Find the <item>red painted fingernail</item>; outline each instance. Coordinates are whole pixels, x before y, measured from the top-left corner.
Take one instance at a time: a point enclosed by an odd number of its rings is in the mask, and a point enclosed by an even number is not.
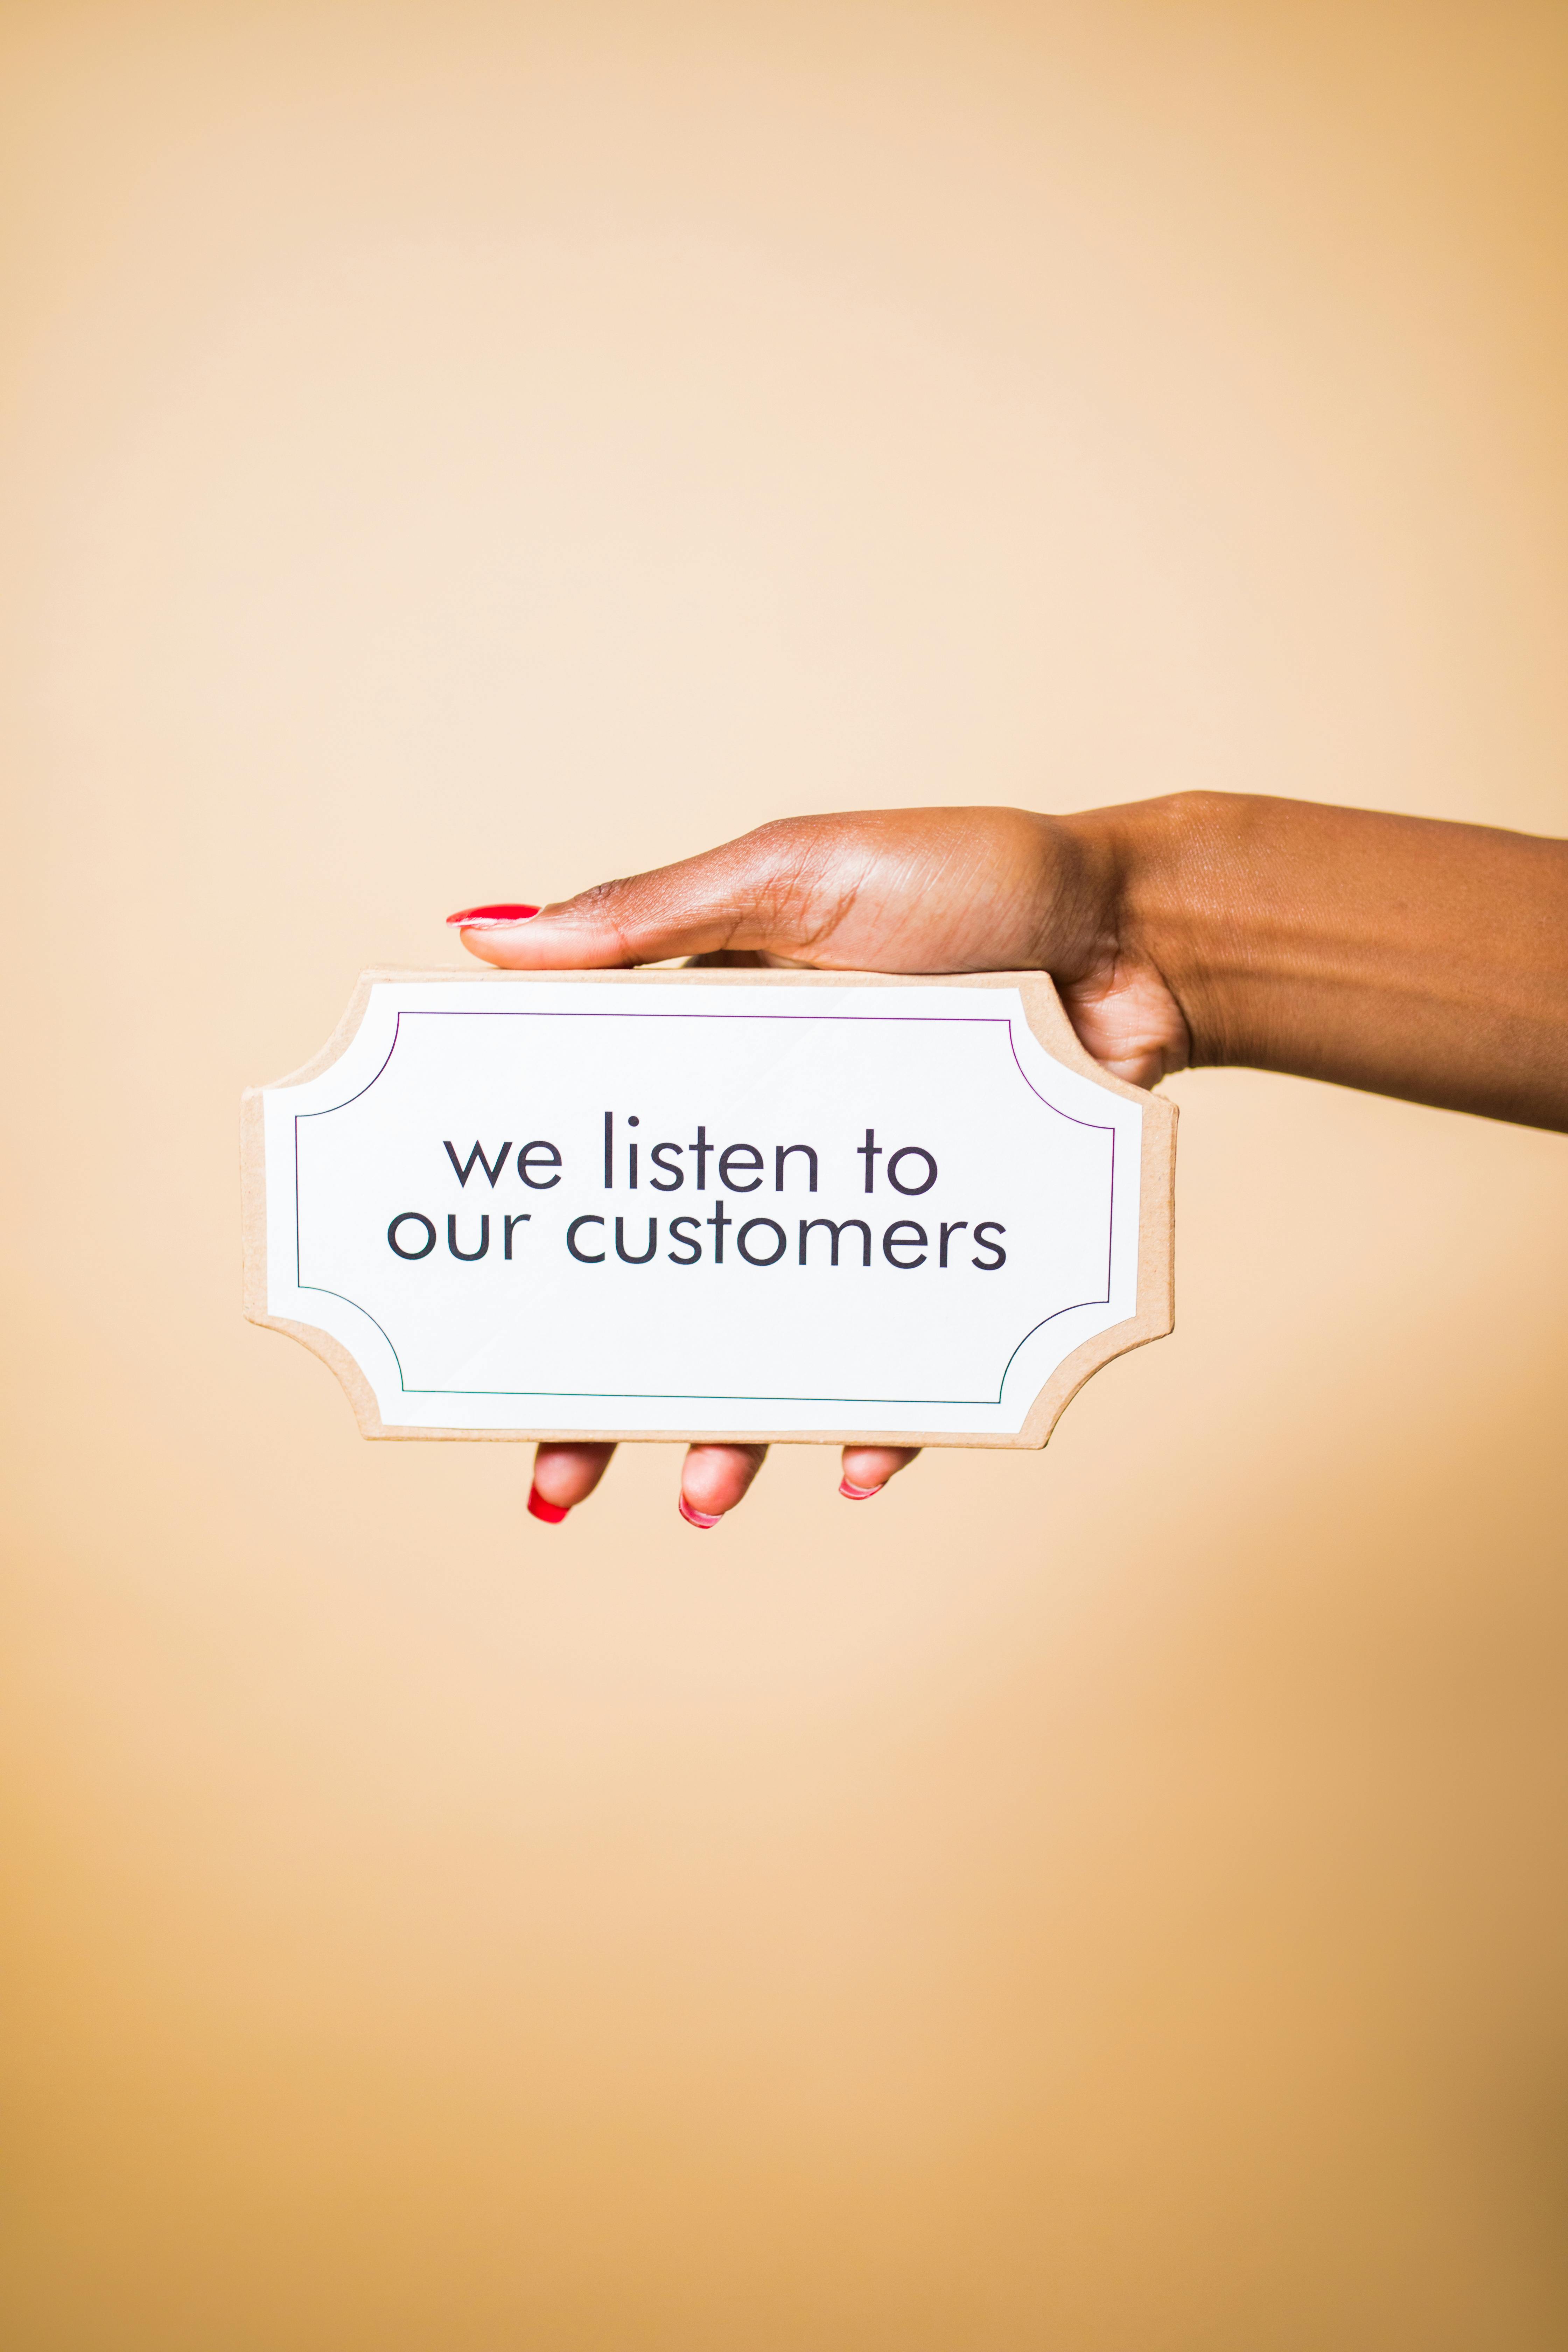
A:
[[[845,1498],[856,1501],[872,1499],[882,1491],[881,1486],[861,1487],[844,1478],[837,1492]]]
[[[535,1484],[531,1486],[526,1507],[530,1515],[547,1524],[559,1524],[566,1518],[571,1507],[554,1504],[544,1498]]]
[[[448,916],[446,919],[449,925],[466,928],[483,928],[518,923],[533,918],[542,910],[535,905],[500,903],[471,908]]]
[[[689,1506],[683,1493],[679,1499],[679,1513],[688,1523],[700,1529],[708,1530],[718,1525],[721,1515],[710,1515],[697,1510]]]

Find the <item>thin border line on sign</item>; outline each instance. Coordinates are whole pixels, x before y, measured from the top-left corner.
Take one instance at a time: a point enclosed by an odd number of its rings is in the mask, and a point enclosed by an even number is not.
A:
[[[1117,1128],[1113,1122],[1089,1121],[1064,1110],[1033,1084],[1018,1055],[1012,1015],[814,1013],[707,1013],[663,1010],[603,1012],[561,1008],[398,1008],[393,1037],[383,1061],[370,1078],[342,1102],[293,1116],[294,1203],[296,1290],[336,1297],[369,1320],[385,1340],[399,1372],[399,1392],[406,1396],[500,1397],[575,1401],[919,1406],[985,1409],[1000,1404],[1012,1364],[1029,1339],[1050,1322],[1083,1307],[1110,1304],[1114,1251]],[[358,1302],[325,1286],[303,1283],[300,1264],[299,1177],[299,1129],[301,1119],[328,1117],[359,1100],[384,1075],[398,1044],[405,1019],[486,1020],[674,1020],[900,1024],[906,1025],[1005,1026],[1017,1074],[1043,1106],[1069,1123],[1110,1137],[1110,1160],[1105,1294],[1067,1304],[1043,1318],[1022,1336],[1009,1355],[994,1397],[953,1398],[638,1391],[620,1391],[408,1387],[395,1345],[378,1319]]]

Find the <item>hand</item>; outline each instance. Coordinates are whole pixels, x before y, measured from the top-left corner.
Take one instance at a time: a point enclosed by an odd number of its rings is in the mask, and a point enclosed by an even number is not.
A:
[[[594,887],[558,906],[478,908],[450,918],[472,952],[505,969],[553,970],[623,967],[668,959],[910,973],[1044,968],[1056,977],[1065,1008],[1087,1050],[1118,1076],[1146,1086],[1188,1061],[1188,1026],[1176,999],[1124,919],[1126,861],[1113,818],[1052,818],[1008,809],[953,808],[821,816],[777,822],[684,863]],[[690,1524],[710,1528],[743,1497],[764,1457],[765,1446],[693,1445],[684,1462],[679,1507]],[[561,1518],[597,1486],[614,1448],[600,1443],[540,1446],[529,1508],[539,1517]],[[851,1445],[843,1452],[841,1495],[858,1501],[873,1497],[918,1449]]]
[[[1143,1086],[1191,1063],[1247,1064],[1556,1130],[1568,1130],[1568,843],[1480,827],[1248,795],[1193,793],[1059,818],[1003,809],[944,809],[828,816],[774,823],[701,857],[590,890],[554,908],[478,908],[452,919],[473,951],[507,968],[561,969],[629,965],[673,957],[910,973],[1034,968],[1050,972],[1080,1041],[1111,1073]],[[680,1507],[695,1525],[709,1526],[739,1500],[756,1473],[763,1448],[704,1446],[688,1454]],[[555,1517],[593,1489],[609,1455],[607,1446],[541,1447],[534,1508]],[[911,1456],[909,1449],[847,1448],[845,1494],[873,1495]]]

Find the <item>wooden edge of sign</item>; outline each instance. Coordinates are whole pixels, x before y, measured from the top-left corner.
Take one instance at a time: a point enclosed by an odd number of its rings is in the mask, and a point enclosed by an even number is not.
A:
[[[476,979],[515,983],[575,982],[683,985],[963,986],[1017,989],[1033,1034],[1055,1060],[1142,1108],[1138,1313],[1087,1340],[1056,1369],[1016,1433],[975,1433],[867,1428],[847,1441],[842,1430],[637,1429],[596,1432],[594,1442],[924,1445],[1034,1451],[1044,1447],[1067,1405],[1091,1376],[1115,1358],[1169,1334],[1173,1327],[1173,1180],[1177,1115],[1174,1103],[1114,1076],[1089,1055],[1068,1021],[1050,978],[1038,971],[902,975],[758,968],[506,972],[448,967],[436,970],[374,969],[362,972],[349,1004],[327,1042],[306,1063],[269,1086],[246,1088],[240,1108],[244,1312],[247,1320],[291,1338],[321,1360],[335,1376],[351,1403],[361,1434],[370,1440],[463,1443],[585,1442],[581,1428],[510,1430],[416,1427],[384,1423],[369,1381],[345,1346],[320,1328],[268,1313],[264,1094],[305,1084],[340,1060],[359,1030],[376,983],[438,984]]]
[[[349,1350],[321,1328],[268,1313],[268,1294],[263,1094],[269,1089],[254,1087],[244,1090],[241,1106],[241,1170],[244,1311],[247,1320],[292,1338],[326,1364],[347,1395],[361,1433],[368,1438],[387,1435],[372,1387]],[[363,982],[348,1013],[324,1051],[282,1084],[300,1083],[330,1065],[357,1026],[369,993]]]
[[[1118,1357],[1171,1334],[1174,1318],[1173,1205],[1177,1111],[1174,1102],[1113,1076],[1088,1054],[1065,1013],[1054,984],[1046,974],[1031,973],[1006,976],[1018,987],[1032,1031],[1052,1057],[1142,1109],[1137,1314],[1089,1339],[1065,1359],[1038,1394],[1020,1431],[1010,1439],[970,1438],[959,1443],[1043,1448],[1068,1404],[1093,1374]]]

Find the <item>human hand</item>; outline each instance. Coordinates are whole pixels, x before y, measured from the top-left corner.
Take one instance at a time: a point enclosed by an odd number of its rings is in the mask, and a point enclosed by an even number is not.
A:
[[[473,953],[501,968],[553,971],[630,966],[670,959],[904,973],[1044,969],[1055,977],[1066,1011],[1086,1049],[1116,1075],[1145,1086],[1185,1064],[1190,1045],[1183,1011],[1128,919],[1127,853],[1111,812],[1061,819],[1002,808],[948,808],[827,815],[777,822],[678,865],[595,887],[567,901],[536,909],[516,905],[471,908],[449,919]],[[765,1455],[765,1446],[693,1445],[683,1465],[679,1507],[691,1524],[708,1528],[743,1497]],[[555,1521],[595,1489],[614,1449],[606,1444],[546,1444],[538,1448],[530,1510]],[[841,1494],[853,1500],[871,1499],[918,1449],[851,1445],[843,1452]]]

